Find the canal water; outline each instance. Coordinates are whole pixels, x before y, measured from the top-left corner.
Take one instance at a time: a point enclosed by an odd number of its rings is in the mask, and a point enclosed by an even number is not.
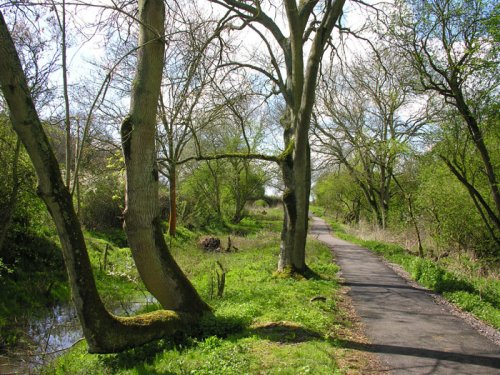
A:
[[[82,332],[78,320],[75,309],[72,305],[57,305],[47,311],[45,317],[22,323],[24,329],[27,343],[26,348],[20,349],[13,349],[5,353],[0,353],[0,375],[15,374],[32,374],[37,373],[40,368],[48,363],[58,356],[62,354],[83,338]],[[132,315],[143,308],[157,301],[151,296],[143,296],[135,302],[119,303],[107,308],[115,314],[125,316]]]

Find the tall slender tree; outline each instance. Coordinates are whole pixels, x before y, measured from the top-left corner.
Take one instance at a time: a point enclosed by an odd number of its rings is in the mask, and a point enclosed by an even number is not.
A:
[[[477,152],[481,159],[484,173],[489,183],[490,197],[483,197],[453,161],[442,155],[443,160],[450,170],[469,192],[471,199],[475,202],[482,215],[486,215],[498,233],[500,229],[500,193],[498,181],[498,168],[492,160],[491,151],[486,139],[488,123],[498,123],[498,110],[491,112],[492,103],[498,102],[499,72],[498,36],[495,29],[498,18],[499,7],[495,1],[483,0],[429,0],[395,1],[395,7],[389,11],[385,26],[378,29],[383,33],[382,38],[387,39],[396,49],[402,58],[411,63],[417,73],[419,83],[418,90],[437,93],[446,105],[460,115],[465,124]]]
[[[132,90],[130,112],[122,124],[121,133],[126,169],[125,228],[136,266],[147,289],[157,298],[164,308],[186,311],[205,311],[209,308],[201,299],[189,281],[182,272],[170,254],[162,232],[158,199],[159,177],[156,147],[156,135],[157,113],[164,59],[164,36],[165,14],[163,0],[138,2],[141,20],[146,26],[140,26],[137,68]]]
[[[321,61],[334,28],[341,16],[345,0],[300,0],[282,0],[281,7],[272,2],[256,1],[252,2],[232,0],[209,0],[232,12],[240,18],[241,24],[231,25],[230,29],[241,29],[248,27],[260,37],[267,54],[267,66],[258,66],[251,63],[234,61],[227,64],[255,70],[263,74],[282,96],[286,104],[285,112],[282,118],[283,137],[285,149],[278,159],[282,173],[285,186],[283,197],[285,215],[282,232],[278,270],[304,273],[307,269],[305,258],[305,248],[308,225],[308,214],[311,179],[311,169],[309,139],[309,132],[318,74]],[[285,25],[281,25],[270,15],[274,10],[282,8],[286,20]]]

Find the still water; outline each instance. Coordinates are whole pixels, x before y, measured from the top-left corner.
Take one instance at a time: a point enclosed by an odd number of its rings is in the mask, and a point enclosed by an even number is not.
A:
[[[0,375],[13,374],[30,374],[37,373],[39,368],[48,363],[83,338],[82,332],[77,317],[76,312],[72,305],[57,305],[48,310],[46,314],[43,318],[35,319],[22,323],[27,338],[29,348],[21,349],[15,349],[6,353],[0,354]],[[128,316],[147,306],[156,302],[154,298],[150,296],[142,296],[139,301],[115,304],[107,307],[115,314]]]

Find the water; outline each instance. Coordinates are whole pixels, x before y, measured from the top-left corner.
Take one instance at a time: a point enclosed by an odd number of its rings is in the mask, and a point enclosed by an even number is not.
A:
[[[36,373],[39,368],[46,364],[81,340],[83,336],[74,307],[71,305],[57,305],[50,309],[43,318],[33,319],[25,323],[25,333],[30,344],[28,349],[14,350],[3,355],[0,353],[0,374],[27,374]],[[151,296],[143,296],[140,301],[123,303],[116,303],[112,306],[108,306],[109,310],[118,315],[131,315],[149,304],[155,303],[156,300]]]

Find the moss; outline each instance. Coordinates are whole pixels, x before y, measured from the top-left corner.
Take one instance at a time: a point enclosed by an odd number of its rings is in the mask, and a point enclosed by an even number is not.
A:
[[[296,269],[291,265],[290,265],[286,267],[281,271],[275,271],[272,276],[278,279],[293,279],[299,281],[308,279],[303,275],[303,273]]]
[[[181,321],[181,317],[175,311],[169,310],[159,310],[151,312],[132,317],[115,317],[121,323],[128,326],[148,326],[156,322],[179,321]]]
[[[288,143],[288,144],[285,150],[277,157],[278,161],[279,162],[283,162],[290,158],[292,155],[295,147],[295,143],[293,139]]]

